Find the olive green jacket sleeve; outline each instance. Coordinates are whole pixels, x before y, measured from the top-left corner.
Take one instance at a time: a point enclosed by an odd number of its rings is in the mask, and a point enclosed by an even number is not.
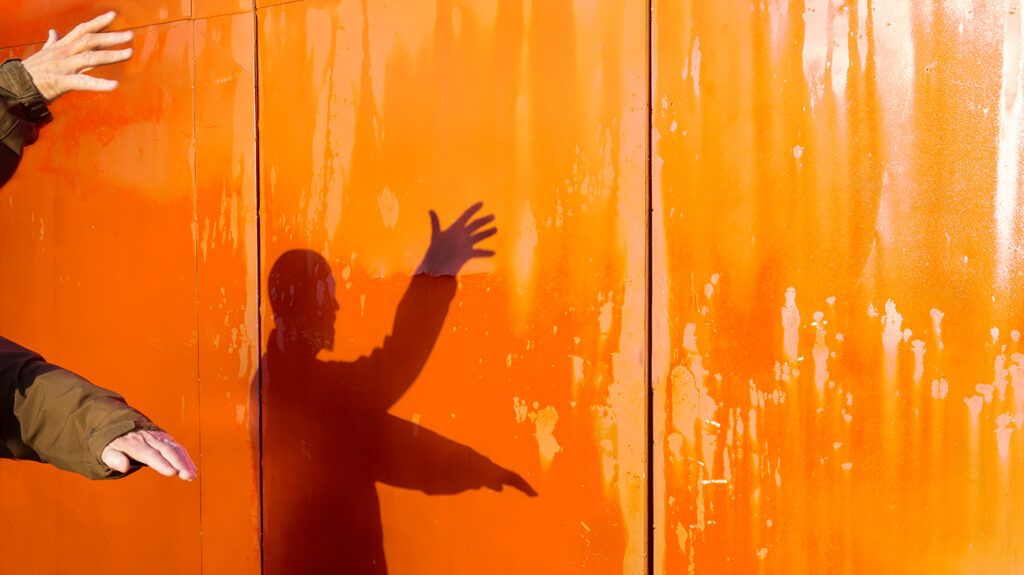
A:
[[[141,429],[157,430],[150,420],[126,404],[120,395],[92,384],[76,374],[44,361],[39,355],[0,336],[0,457],[46,462],[62,469],[78,473],[92,479],[115,478],[126,476],[109,468],[101,462],[102,451],[112,440],[131,431]],[[31,120],[25,103],[35,103],[37,117],[42,97],[20,61],[11,60],[0,64],[0,188],[10,179],[17,167],[24,147],[37,139],[41,123]],[[49,116],[43,105],[43,115]]]
[[[0,452],[0,457],[45,462],[62,469],[78,473],[91,479],[119,478],[125,475],[108,468],[101,460],[102,450],[114,439],[129,432],[140,429],[159,430],[150,420],[126,404],[120,395],[92,384],[76,374],[44,361],[39,355],[0,336]]]
[[[14,173],[20,160],[24,146],[31,144],[37,139],[40,124],[29,119],[25,112],[24,103],[29,101],[38,102],[43,100],[30,76],[18,60],[10,60],[0,64],[0,188],[6,183]]]

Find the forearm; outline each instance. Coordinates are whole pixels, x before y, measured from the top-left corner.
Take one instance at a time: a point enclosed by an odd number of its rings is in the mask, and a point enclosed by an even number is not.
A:
[[[119,436],[137,429],[157,429],[145,416],[128,406],[120,395],[92,384],[75,374],[44,361],[38,355],[7,340],[0,340],[0,415],[2,423],[2,456],[46,462],[62,469],[78,473],[92,479],[98,479],[123,476],[102,464],[101,455],[104,447]]]
[[[21,426],[21,440],[43,461],[65,470],[81,474],[91,479],[109,478],[122,475],[108,468],[101,460],[102,450],[114,439],[132,431],[142,429],[159,430],[150,420],[126,404],[123,398],[116,393],[96,386],[67,370],[57,369],[38,376],[25,391],[15,392],[14,413]]]

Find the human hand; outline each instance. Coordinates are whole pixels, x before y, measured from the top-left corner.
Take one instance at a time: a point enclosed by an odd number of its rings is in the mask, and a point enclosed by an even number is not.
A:
[[[456,276],[465,263],[474,258],[494,256],[494,251],[477,249],[476,244],[496,234],[498,229],[494,227],[478,231],[494,221],[494,215],[489,215],[469,221],[484,206],[481,202],[475,204],[465,211],[449,228],[442,230],[438,216],[433,210],[430,211],[431,225],[431,241],[424,259],[417,270],[417,274],[427,274],[433,276]]]
[[[129,471],[131,459],[150,467],[162,475],[169,477],[176,475],[183,480],[191,481],[197,477],[196,468],[184,447],[179,444],[168,433],[157,431],[137,430],[118,437],[105,447],[101,455],[102,462],[112,469],[125,473]]]
[[[127,60],[132,56],[132,48],[113,50],[106,49],[131,41],[134,35],[132,31],[100,33],[114,21],[116,13],[112,11],[79,25],[61,39],[55,30],[50,30],[47,42],[40,51],[22,61],[23,66],[44,98],[50,102],[71,91],[76,90],[106,92],[114,89],[119,85],[116,81],[88,76],[86,72],[97,66],[113,64]]]

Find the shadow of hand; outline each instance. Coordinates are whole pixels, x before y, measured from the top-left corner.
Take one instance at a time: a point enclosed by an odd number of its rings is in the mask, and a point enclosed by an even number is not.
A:
[[[495,251],[477,249],[476,244],[496,234],[498,228],[492,227],[481,230],[494,221],[495,215],[488,215],[469,221],[482,207],[484,203],[478,202],[466,210],[449,228],[442,230],[437,213],[431,210],[431,241],[423,260],[417,270],[417,274],[425,274],[433,276],[455,276],[468,261],[475,258],[492,257]]]

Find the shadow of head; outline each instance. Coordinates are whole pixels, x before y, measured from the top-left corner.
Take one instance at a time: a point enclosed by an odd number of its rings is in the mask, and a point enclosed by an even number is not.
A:
[[[336,283],[328,262],[322,255],[310,250],[298,249],[287,251],[279,257],[271,269],[268,279],[268,290],[271,309],[276,328],[280,333],[285,344],[302,348],[307,352],[315,354],[321,350],[329,350],[333,348],[335,336],[334,324],[340,307],[336,297]]]

